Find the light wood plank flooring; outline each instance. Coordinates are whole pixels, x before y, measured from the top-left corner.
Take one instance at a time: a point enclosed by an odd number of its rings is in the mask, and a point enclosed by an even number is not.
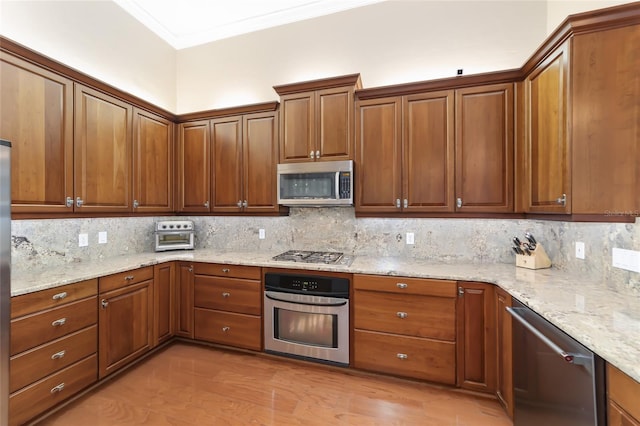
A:
[[[372,375],[350,374],[342,369],[284,359],[258,356],[181,343],[176,343],[46,419],[41,425],[89,425],[93,426],[112,425],[335,425],[508,426],[512,424],[495,400],[406,380]]]

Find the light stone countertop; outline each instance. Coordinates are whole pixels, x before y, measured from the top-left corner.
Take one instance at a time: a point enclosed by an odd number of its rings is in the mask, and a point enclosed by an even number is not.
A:
[[[621,286],[612,286],[602,278],[582,276],[552,269],[534,271],[515,267],[511,264],[434,264],[426,260],[404,259],[389,257],[355,257],[351,265],[330,265],[272,261],[272,257],[279,253],[249,252],[232,252],[220,253],[204,250],[197,250],[188,252],[148,253],[117,257],[83,263],[75,263],[43,270],[12,270],[12,297],[45,289],[173,260],[246,265],[253,266],[385,275],[486,282],[496,284],[606,360],[640,383],[640,295]]]

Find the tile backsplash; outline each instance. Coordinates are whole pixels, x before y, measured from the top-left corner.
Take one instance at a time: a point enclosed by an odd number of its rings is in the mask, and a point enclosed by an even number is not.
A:
[[[563,270],[588,272],[614,282],[640,289],[640,274],[611,268],[611,254],[614,247],[640,251],[640,218],[634,223],[581,223],[535,220],[484,219],[356,218],[353,208],[293,208],[287,217],[200,216],[189,217],[195,222],[197,232],[196,247],[201,248],[237,251],[255,251],[264,250],[273,254],[290,249],[334,250],[356,255],[405,257],[452,263],[514,263],[514,256],[511,250],[511,239],[515,234],[522,239],[525,232],[531,232],[545,248],[555,267]],[[154,222],[165,217],[26,220],[12,221],[12,263],[15,268],[40,268],[67,263],[95,260],[132,253],[154,251],[153,230]],[[575,259],[575,241],[585,242],[586,260]],[[89,235],[89,247],[78,247],[78,236],[81,232]],[[415,245],[406,245],[406,232],[415,233]],[[98,234],[102,231],[107,231],[107,244],[98,244]],[[258,237],[259,229],[265,229],[266,238],[261,241]]]

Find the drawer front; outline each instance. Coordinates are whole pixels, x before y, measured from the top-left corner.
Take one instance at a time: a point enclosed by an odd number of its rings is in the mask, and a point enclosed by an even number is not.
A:
[[[455,342],[444,342],[420,338],[399,336],[382,333],[354,330],[354,367],[362,369],[425,380],[452,385],[456,383]]]
[[[250,280],[196,275],[194,286],[194,304],[197,307],[255,315],[260,315],[262,298],[260,282]]]
[[[97,323],[97,300],[94,296],[90,298],[28,316],[22,317],[11,322],[11,355],[17,354]]]
[[[144,281],[153,279],[153,266],[148,266],[150,267],[141,268],[99,278],[99,292],[101,293]]]
[[[261,329],[262,321],[261,317],[248,315],[208,310],[195,308],[195,339],[208,341],[216,343],[258,351],[261,350],[261,340],[262,334]]]
[[[261,280],[261,268],[259,267],[235,265],[208,263],[196,263],[194,266],[195,275],[210,275],[227,277],[251,279],[256,280]]]
[[[456,335],[456,298],[437,297],[365,291],[355,291],[353,304],[354,308],[354,328],[420,337],[426,337],[442,340],[455,341]]]
[[[97,279],[90,280],[77,283],[40,291],[11,298],[11,318],[13,319],[39,311],[63,305],[71,302],[89,297],[97,294]]]
[[[353,285],[355,290],[367,290],[396,293],[401,294],[413,294],[429,296],[448,297],[456,297],[457,288],[455,281],[424,279],[420,279],[401,277],[394,277],[370,275],[354,275]]]
[[[21,425],[50,408],[56,405],[97,381],[97,356],[94,355],[68,367],[61,371],[15,393],[10,396],[9,405],[9,425]]]
[[[97,325],[92,326],[11,358],[10,363],[10,392],[14,392],[26,386],[97,352]]]

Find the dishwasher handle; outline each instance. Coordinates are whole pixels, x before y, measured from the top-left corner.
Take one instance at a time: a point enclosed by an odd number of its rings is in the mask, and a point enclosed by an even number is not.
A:
[[[510,314],[526,328],[557,354],[563,358],[567,362],[573,364],[576,359],[576,355],[568,352],[562,349],[536,328],[524,318],[516,312],[516,309],[510,307],[505,307],[509,314]]]

